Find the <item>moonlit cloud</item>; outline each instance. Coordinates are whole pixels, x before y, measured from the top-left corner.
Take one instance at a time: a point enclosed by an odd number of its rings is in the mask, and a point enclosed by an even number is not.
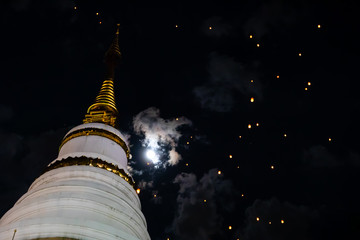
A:
[[[181,156],[176,150],[178,142],[182,135],[178,128],[182,126],[190,125],[192,124],[190,120],[184,117],[179,117],[171,119],[164,119],[160,117],[160,110],[154,107],[151,107],[137,114],[133,119],[133,124],[134,130],[136,134],[144,136],[144,138],[142,142],[143,146],[152,149],[161,155],[167,155],[169,159],[167,160],[166,164],[175,165],[181,160]],[[170,150],[166,149],[170,148]]]

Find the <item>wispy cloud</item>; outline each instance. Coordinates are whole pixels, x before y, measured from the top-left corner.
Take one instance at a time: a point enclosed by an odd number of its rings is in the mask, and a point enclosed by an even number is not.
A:
[[[233,186],[229,180],[224,180],[218,173],[218,169],[212,169],[198,181],[196,175],[192,173],[183,173],[176,176],[174,183],[179,184],[180,189],[179,189],[177,198],[178,210],[173,222],[173,230],[179,239],[188,239],[199,240],[212,239],[212,235],[221,236],[222,211],[230,212],[234,207],[235,203],[232,198],[236,193]]]
[[[160,110],[154,107],[151,107],[137,114],[133,119],[133,126],[135,133],[139,135],[144,137],[142,144],[145,147],[152,149],[162,156],[166,155],[169,159],[163,164],[168,165],[175,165],[181,160],[181,156],[176,150],[178,142],[182,135],[179,129],[182,126],[188,126],[192,124],[190,120],[185,117],[179,117],[171,119],[164,119],[160,117]]]
[[[250,82],[256,75],[247,69],[245,65],[231,57],[213,52],[210,54],[208,68],[209,76],[209,80],[201,86],[197,87],[192,91],[202,107],[206,109],[218,112],[227,112],[232,110],[238,98],[240,98],[236,96],[240,94],[244,97],[254,97],[257,101],[261,101],[263,96],[261,85],[259,81]]]

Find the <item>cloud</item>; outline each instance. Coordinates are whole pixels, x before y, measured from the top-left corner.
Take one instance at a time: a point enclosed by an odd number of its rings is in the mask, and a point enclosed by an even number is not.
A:
[[[298,206],[287,202],[281,203],[276,197],[269,200],[255,200],[252,206],[248,207],[245,212],[246,216],[245,225],[242,232],[242,239],[247,240],[267,239],[268,240],[286,240],[290,239],[295,240],[301,240],[305,239],[309,240],[314,239],[311,227],[314,222],[319,216],[318,212],[305,206]],[[285,220],[283,225],[280,220]],[[258,217],[260,221],[256,221]]]
[[[317,145],[311,147],[307,150],[304,151],[304,155],[303,157],[304,163],[314,167],[335,167],[341,164],[340,163],[336,158],[335,155],[331,154],[327,149],[327,148],[321,145]]]
[[[198,181],[194,173],[182,173],[176,176],[174,183],[180,184],[177,198],[178,208],[177,213],[174,219],[172,227],[175,234],[179,239],[206,240],[215,235],[221,235],[222,212],[225,211],[229,212],[233,209],[235,204],[233,196],[235,195],[236,191],[234,191],[232,183],[228,180],[224,180],[221,176],[217,174],[217,169],[212,169]]]
[[[151,107],[137,114],[133,119],[133,126],[134,130],[137,135],[143,135],[144,139],[142,142],[143,146],[150,148],[154,150],[159,154],[167,154],[169,158],[166,164],[175,165],[181,160],[181,156],[176,150],[178,142],[182,135],[178,127],[185,126],[189,126],[192,124],[190,120],[184,117],[180,117],[175,119],[164,119],[160,117],[160,110],[154,107]],[[166,149],[170,148],[170,150]]]
[[[9,106],[0,104],[0,123],[8,122],[8,121],[12,119],[13,115],[13,109]]]
[[[1,167],[0,178],[0,202],[4,203],[0,206],[0,216],[13,205],[20,196],[25,193],[27,189],[36,177],[40,176],[41,172],[45,169],[46,165],[56,158],[57,151],[62,138],[68,129],[62,129],[55,131],[50,131],[40,134],[37,136],[23,136],[13,133],[0,133],[0,163]]]
[[[205,34],[209,36],[213,36],[218,37],[227,36],[231,33],[232,29],[232,26],[224,22],[224,21],[221,17],[217,16],[214,16],[204,21],[202,28]],[[210,31],[209,27],[213,28]]]
[[[251,32],[255,37],[260,38],[267,34],[272,29],[276,27],[277,28],[280,26],[289,26],[298,18],[302,11],[301,5],[299,4],[296,9],[289,4],[284,1],[271,1],[262,4],[253,14],[247,21],[243,26],[245,34],[247,35]]]
[[[202,107],[206,109],[218,112],[228,112],[232,110],[235,104],[237,95],[242,94],[242,96],[247,98],[254,97],[257,101],[261,101],[263,96],[261,84],[257,80],[250,84],[250,80],[254,78],[256,74],[247,71],[245,65],[228,56],[220,55],[214,52],[209,55],[209,66],[208,64],[209,79],[210,80],[203,85],[197,87],[192,91]]]

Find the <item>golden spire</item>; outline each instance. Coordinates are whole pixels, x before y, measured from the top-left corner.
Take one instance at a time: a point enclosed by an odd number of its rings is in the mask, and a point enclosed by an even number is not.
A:
[[[105,54],[105,58],[104,60],[107,66],[107,70],[106,72],[105,79],[102,85],[99,93],[95,100],[95,103],[89,107],[85,116],[84,123],[98,122],[110,125],[114,127],[116,126],[116,121],[118,116],[118,112],[116,108],[114,90],[114,85],[113,81],[115,68],[121,58],[121,54],[120,52],[118,43],[119,29],[120,24],[117,24],[117,30],[113,41],[108,50]]]

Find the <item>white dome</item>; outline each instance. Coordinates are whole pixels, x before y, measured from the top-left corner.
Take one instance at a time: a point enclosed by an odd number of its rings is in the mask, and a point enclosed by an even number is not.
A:
[[[129,149],[126,141],[124,136],[116,129],[111,126],[101,123],[86,123],[73,128],[65,135],[64,140],[68,140],[60,147],[58,158],[48,165],[50,165],[57,161],[61,161],[62,160],[70,157],[74,158],[79,157],[86,157],[96,159],[100,159],[107,162],[115,165],[127,172],[127,154],[122,146],[113,139],[105,137],[100,134],[104,132],[112,134],[116,136],[123,141],[126,147],[125,148]],[[80,133],[80,135],[73,138],[70,137],[74,136],[74,133]],[[86,131],[90,131],[95,134],[87,135]]]

